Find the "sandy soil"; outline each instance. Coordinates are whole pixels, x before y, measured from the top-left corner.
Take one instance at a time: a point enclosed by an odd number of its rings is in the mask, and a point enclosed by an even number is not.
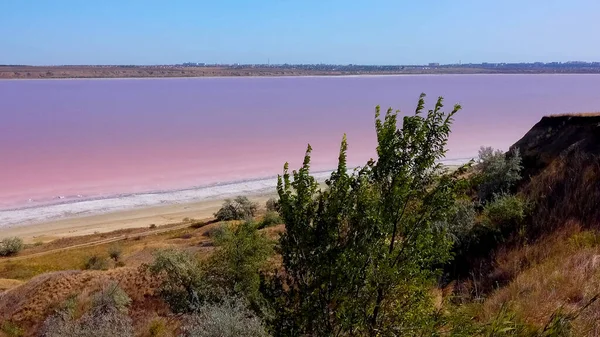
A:
[[[184,218],[203,219],[211,218],[221,205],[224,199],[216,199],[184,204],[178,204],[128,210],[110,213],[64,219],[41,223],[4,228],[0,232],[0,238],[16,236],[22,238],[26,243],[45,242],[64,237],[68,237],[109,232],[121,229],[132,228],[149,227],[152,223],[158,226],[181,222]],[[253,196],[249,196],[250,199],[262,205],[271,197],[275,196],[275,193]]]

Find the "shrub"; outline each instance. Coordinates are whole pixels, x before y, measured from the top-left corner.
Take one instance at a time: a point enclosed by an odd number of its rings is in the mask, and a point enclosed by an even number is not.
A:
[[[460,199],[456,201],[453,207],[452,207],[450,215],[448,219],[444,224],[448,232],[455,243],[462,243],[468,236],[475,224],[477,213],[474,204],[469,200]]]
[[[201,306],[207,303],[220,302],[223,296],[230,294],[247,300],[254,308],[258,308],[262,299],[259,292],[260,280],[259,270],[263,267],[273,251],[272,244],[263,234],[258,232],[255,225],[249,221],[239,225],[232,225],[228,227],[221,227],[222,234],[215,238],[215,242],[219,249],[207,260],[202,262],[187,252],[172,250],[161,251],[156,253],[154,262],[150,267],[151,273],[162,278],[160,294],[175,313],[188,313],[197,312]]]
[[[211,289],[202,265],[199,260],[189,253],[172,249],[159,251],[155,255],[154,261],[150,266],[150,273],[163,279],[159,291],[161,296],[170,307],[173,312],[178,313],[188,313],[197,311],[202,303],[210,299],[218,298],[223,294],[215,293],[215,289]]]
[[[92,303],[94,308],[101,309],[103,310],[108,308],[112,308],[118,311],[123,312],[127,312],[127,307],[131,304],[131,300],[124,290],[118,286],[117,282],[112,282],[100,291],[94,294]]]
[[[85,262],[84,267],[85,269],[90,270],[104,270],[108,269],[108,261],[104,258],[97,255],[92,255],[94,256],[89,257],[87,261]]]
[[[47,319],[44,323],[42,330],[42,336],[47,337],[60,337],[64,336],[75,337],[88,337],[133,336],[133,327],[131,319],[127,315],[127,308],[131,302],[130,298],[127,295],[116,283],[111,283],[98,293],[94,294],[91,309],[76,321],[73,316],[73,311],[66,308],[61,309]]]
[[[484,219],[484,223],[486,226],[504,231],[511,231],[521,224],[524,218],[525,218],[527,205],[522,199],[514,195],[504,194],[495,195],[492,201],[488,202],[485,206],[483,211]]]
[[[271,198],[266,201],[266,210],[272,212],[278,212],[279,210],[279,200],[274,198]]]
[[[197,229],[203,227],[207,225],[207,223],[202,221],[197,221],[199,222],[195,222],[190,225],[190,228],[195,229]]]
[[[152,229],[156,229],[157,228],[156,224],[150,224],[149,228]]]
[[[159,337],[164,335],[166,330],[165,322],[161,319],[156,319],[151,322],[151,323],[148,329],[148,332],[150,337]]]
[[[221,225],[211,228],[204,233],[203,236],[206,236],[213,239],[220,237],[224,234],[226,226],[222,224]]]
[[[109,257],[115,261],[116,262],[118,262],[122,254],[122,249],[121,247],[117,245],[114,245],[110,247],[108,251]]]
[[[209,262],[208,271],[218,285],[224,287],[226,292],[247,300],[256,307],[261,300],[259,291],[260,281],[260,276],[259,272],[265,265],[267,260],[273,253],[273,244],[265,235],[257,231],[256,225],[248,221],[237,226],[231,225],[225,228],[223,235],[215,239],[215,244],[220,248],[210,257]]]
[[[10,238],[6,238],[1,241],[0,242],[0,256],[11,256],[15,255],[20,252],[23,248],[24,247],[23,240],[20,238],[16,237],[12,237]]]
[[[226,199],[221,207],[218,212],[214,214],[217,220],[222,221],[241,220],[254,217],[256,213],[258,208],[257,204],[251,201],[247,197],[239,196],[234,199]]]
[[[508,156],[499,150],[495,150],[490,147],[482,147],[479,151],[479,163],[476,167],[477,173],[474,177],[474,182],[477,187],[478,198],[483,202],[489,201],[495,194],[508,193],[513,186],[521,179],[520,173],[522,169],[521,162],[521,157],[518,149],[513,149]]]
[[[0,331],[4,333],[7,337],[20,337],[25,335],[25,333],[23,329],[19,326],[9,321],[5,321],[0,327]]]
[[[283,223],[282,219],[281,218],[277,212],[272,211],[268,211],[260,222],[259,225],[259,229],[260,229]]]
[[[264,326],[259,318],[246,308],[239,299],[235,300],[228,299],[219,304],[207,304],[200,307],[197,314],[188,317],[186,322],[182,328],[182,335],[185,337],[257,337],[268,336]]]

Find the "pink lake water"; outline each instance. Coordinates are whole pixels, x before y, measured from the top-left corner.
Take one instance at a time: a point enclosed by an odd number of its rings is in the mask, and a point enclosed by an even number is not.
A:
[[[335,167],[339,143],[343,134],[347,134],[349,145],[349,164],[359,166],[375,154],[374,108],[377,104],[411,113],[421,92],[427,92],[431,106],[437,96],[444,96],[448,111],[458,102],[464,109],[456,116],[447,157],[449,161],[465,161],[474,156],[481,145],[506,149],[526,132],[544,115],[558,113],[600,111],[600,75],[420,75],[411,76],[235,78],[161,79],[0,80],[0,225],[164,203],[191,201],[211,197],[272,188],[284,162],[289,161],[293,169],[299,166],[308,142],[313,146],[313,167],[315,171],[326,171]]]

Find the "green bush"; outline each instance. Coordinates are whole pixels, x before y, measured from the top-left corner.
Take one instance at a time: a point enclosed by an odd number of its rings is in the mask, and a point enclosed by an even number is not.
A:
[[[444,223],[448,232],[455,243],[461,243],[467,238],[475,224],[477,214],[474,203],[469,200],[461,199],[456,201],[451,210],[449,218]]]
[[[497,195],[494,195],[493,200],[486,204],[483,211],[484,219],[484,225],[493,228],[501,230],[512,230],[518,228],[526,216],[527,206],[526,202],[517,196],[506,194],[501,194]]]
[[[240,220],[248,219],[254,217],[258,209],[258,205],[254,202],[250,201],[247,197],[239,196],[234,199],[226,199],[221,207],[218,212],[214,214],[217,220],[221,221]]]
[[[220,302],[225,295],[232,295],[245,299],[257,309],[262,299],[259,292],[260,280],[259,270],[263,267],[273,251],[272,243],[263,235],[258,232],[254,224],[250,222],[246,222],[239,225],[232,225],[225,227],[221,227],[222,233],[214,238],[218,249],[206,260],[201,261],[187,252],[175,250],[158,251],[155,255],[155,259],[150,268],[151,273],[162,280],[160,294],[175,313],[191,313],[196,312],[206,303]]]
[[[206,304],[200,307],[197,313],[188,317],[186,322],[182,328],[182,336],[187,337],[265,337],[269,336],[264,326],[259,318],[245,307],[240,299],[226,299],[222,303],[216,304]]]
[[[108,262],[106,258],[101,257],[97,255],[92,255],[94,256],[89,257],[85,263],[84,268],[88,270],[104,270],[108,269]]]
[[[203,236],[206,236],[212,239],[218,238],[219,237],[223,235],[225,231],[226,225],[222,224],[219,225],[212,228],[211,228],[204,233]]]
[[[159,292],[161,296],[170,307],[173,312],[178,313],[188,313],[197,311],[205,301],[219,298],[223,294],[215,292],[219,289],[212,289],[203,266],[198,259],[188,252],[170,249],[159,251],[155,253],[154,260],[149,269],[152,274],[160,278],[162,281]]]
[[[22,250],[24,246],[23,241],[21,238],[16,237],[12,237],[10,238],[6,238],[1,241],[0,242],[0,256],[12,256],[17,254]]]
[[[271,211],[267,211],[263,218],[259,223],[258,229],[259,228],[260,229],[268,227],[275,225],[281,224],[284,222],[283,221],[277,212]]]
[[[260,275],[259,271],[265,266],[267,260],[273,253],[273,243],[263,234],[258,231],[254,223],[248,221],[238,225],[231,225],[225,228],[223,235],[215,239],[215,243],[219,249],[213,254],[209,260],[209,273],[216,280],[218,284],[224,287],[227,292],[239,297],[247,300],[254,305],[261,301],[261,296],[259,291],[260,281]]]
[[[278,212],[279,210],[279,200],[274,198],[271,198],[266,201],[266,210],[272,212]]]
[[[522,169],[520,152],[516,148],[510,152],[508,156],[503,152],[499,150],[495,150],[490,147],[482,147],[479,152],[479,164],[476,166],[477,174],[474,175],[473,180],[477,188],[478,197],[482,203],[488,201],[496,194],[508,193],[513,186],[522,178],[520,173]]]

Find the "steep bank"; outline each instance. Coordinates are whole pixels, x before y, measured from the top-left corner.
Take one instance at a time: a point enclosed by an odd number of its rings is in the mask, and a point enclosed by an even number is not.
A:
[[[544,117],[510,149],[519,149],[523,160],[523,179],[522,191],[529,199],[534,201],[532,217],[532,230],[540,234],[553,230],[569,222],[576,222],[587,228],[600,228],[600,114],[582,114],[578,115],[564,115]]]

